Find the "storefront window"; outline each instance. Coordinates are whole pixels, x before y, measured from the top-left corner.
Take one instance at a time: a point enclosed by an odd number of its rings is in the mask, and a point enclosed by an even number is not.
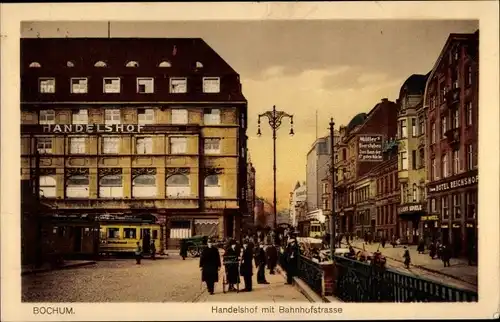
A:
[[[430,205],[431,205],[430,209],[431,213],[435,213],[437,210],[436,203],[436,199],[434,198],[433,197],[430,201]]]
[[[455,194],[453,195],[454,219],[460,219],[461,217],[461,198],[460,194]]]
[[[441,198],[441,210],[442,220],[445,221],[449,219],[449,215],[448,200],[448,196],[446,196]]]

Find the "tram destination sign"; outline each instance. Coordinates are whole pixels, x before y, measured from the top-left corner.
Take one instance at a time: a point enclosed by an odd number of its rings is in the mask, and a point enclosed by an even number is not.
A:
[[[358,160],[364,162],[374,162],[383,161],[383,137],[380,135],[363,135],[358,138]]]
[[[106,133],[140,133],[143,129],[145,125],[133,124],[45,124],[42,128],[44,133]]]

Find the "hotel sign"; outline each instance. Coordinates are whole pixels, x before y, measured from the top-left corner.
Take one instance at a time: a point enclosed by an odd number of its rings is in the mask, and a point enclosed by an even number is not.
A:
[[[51,133],[55,134],[64,133],[140,133],[144,126],[145,125],[133,124],[69,124],[47,124],[43,126],[43,133]]]
[[[383,161],[383,153],[382,155],[383,147],[383,137],[380,135],[363,135],[358,138],[358,160],[362,162],[374,162]]]
[[[438,221],[439,219],[437,215],[428,215],[426,216],[421,216],[421,220],[424,221]]]
[[[416,212],[423,211],[423,205],[421,204],[408,204],[406,205],[405,205],[398,207],[398,213],[401,214]]]
[[[474,174],[470,174],[458,179],[452,179],[446,182],[441,183],[428,186],[428,191],[429,193],[433,193],[445,191],[468,186],[473,185],[478,183],[478,174],[476,173]]]

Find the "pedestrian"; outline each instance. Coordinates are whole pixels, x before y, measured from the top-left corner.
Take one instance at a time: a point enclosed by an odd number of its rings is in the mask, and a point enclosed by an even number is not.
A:
[[[385,248],[386,240],[385,236],[382,236],[381,239],[381,244],[383,248]]]
[[[405,251],[404,252],[403,259],[404,257],[404,264],[407,269],[409,269],[411,261],[410,253],[409,252],[409,248],[408,250],[407,246],[404,246]]]
[[[156,250],[155,241],[153,240],[152,239],[150,247],[151,257],[152,260],[155,260]]]
[[[446,267],[450,267],[451,251],[449,245],[445,244],[442,246],[441,257],[445,268]]]
[[[140,246],[140,242],[136,242],[135,256],[136,260],[136,264],[139,265],[141,264],[142,252],[142,247]]]
[[[266,250],[267,264],[271,275],[275,275],[275,269],[277,265],[278,257],[278,253],[277,246],[278,245],[275,244],[268,246]]]
[[[469,242],[468,244],[467,251],[468,265],[471,266],[472,266],[475,261],[475,255],[476,251],[474,242]]]
[[[293,284],[293,277],[297,275],[298,263],[299,257],[300,255],[298,247],[296,243],[296,242],[295,238],[291,239],[289,245],[287,246],[286,253],[286,263],[287,269],[286,267],[287,279],[287,284]]]
[[[430,250],[429,254],[431,258],[431,259],[435,259],[436,253],[436,244],[437,243],[433,242],[429,245],[429,252]]]
[[[424,254],[425,250],[425,242],[423,238],[422,237],[419,241],[418,247],[417,248],[418,254]]]
[[[188,249],[187,242],[184,240],[180,240],[180,255],[184,261],[187,256]]]
[[[248,292],[252,291],[252,284],[253,268],[252,264],[253,256],[253,251],[249,244],[248,243],[244,243],[243,245],[243,249],[241,262],[240,267],[240,273],[242,277],[243,275],[245,287],[243,291]]]
[[[225,266],[227,283],[229,284],[228,291],[234,291],[236,290],[234,286],[235,284],[239,284],[240,280],[239,279],[238,264],[239,266],[239,253],[237,249],[237,243],[233,240],[230,245],[228,249],[224,252],[224,262]]]
[[[218,281],[219,271],[221,266],[221,262],[219,252],[217,248],[213,246],[212,241],[209,241],[206,248],[204,248],[201,254],[200,259],[199,266],[202,272],[202,282],[206,283],[209,294],[212,295],[214,294],[214,284]]]
[[[266,254],[264,248],[264,244],[260,243],[259,247],[256,251],[255,262],[256,268],[258,268],[257,275],[257,283],[260,284],[268,284],[270,283],[266,281],[265,275],[266,259]]]

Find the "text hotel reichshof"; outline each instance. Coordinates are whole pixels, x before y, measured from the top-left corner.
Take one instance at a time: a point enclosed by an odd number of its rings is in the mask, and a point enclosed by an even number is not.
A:
[[[43,132],[46,133],[140,133],[144,126],[136,124],[71,124],[57,124],[53,125],[49,124],[47,125],[43,125]]]

